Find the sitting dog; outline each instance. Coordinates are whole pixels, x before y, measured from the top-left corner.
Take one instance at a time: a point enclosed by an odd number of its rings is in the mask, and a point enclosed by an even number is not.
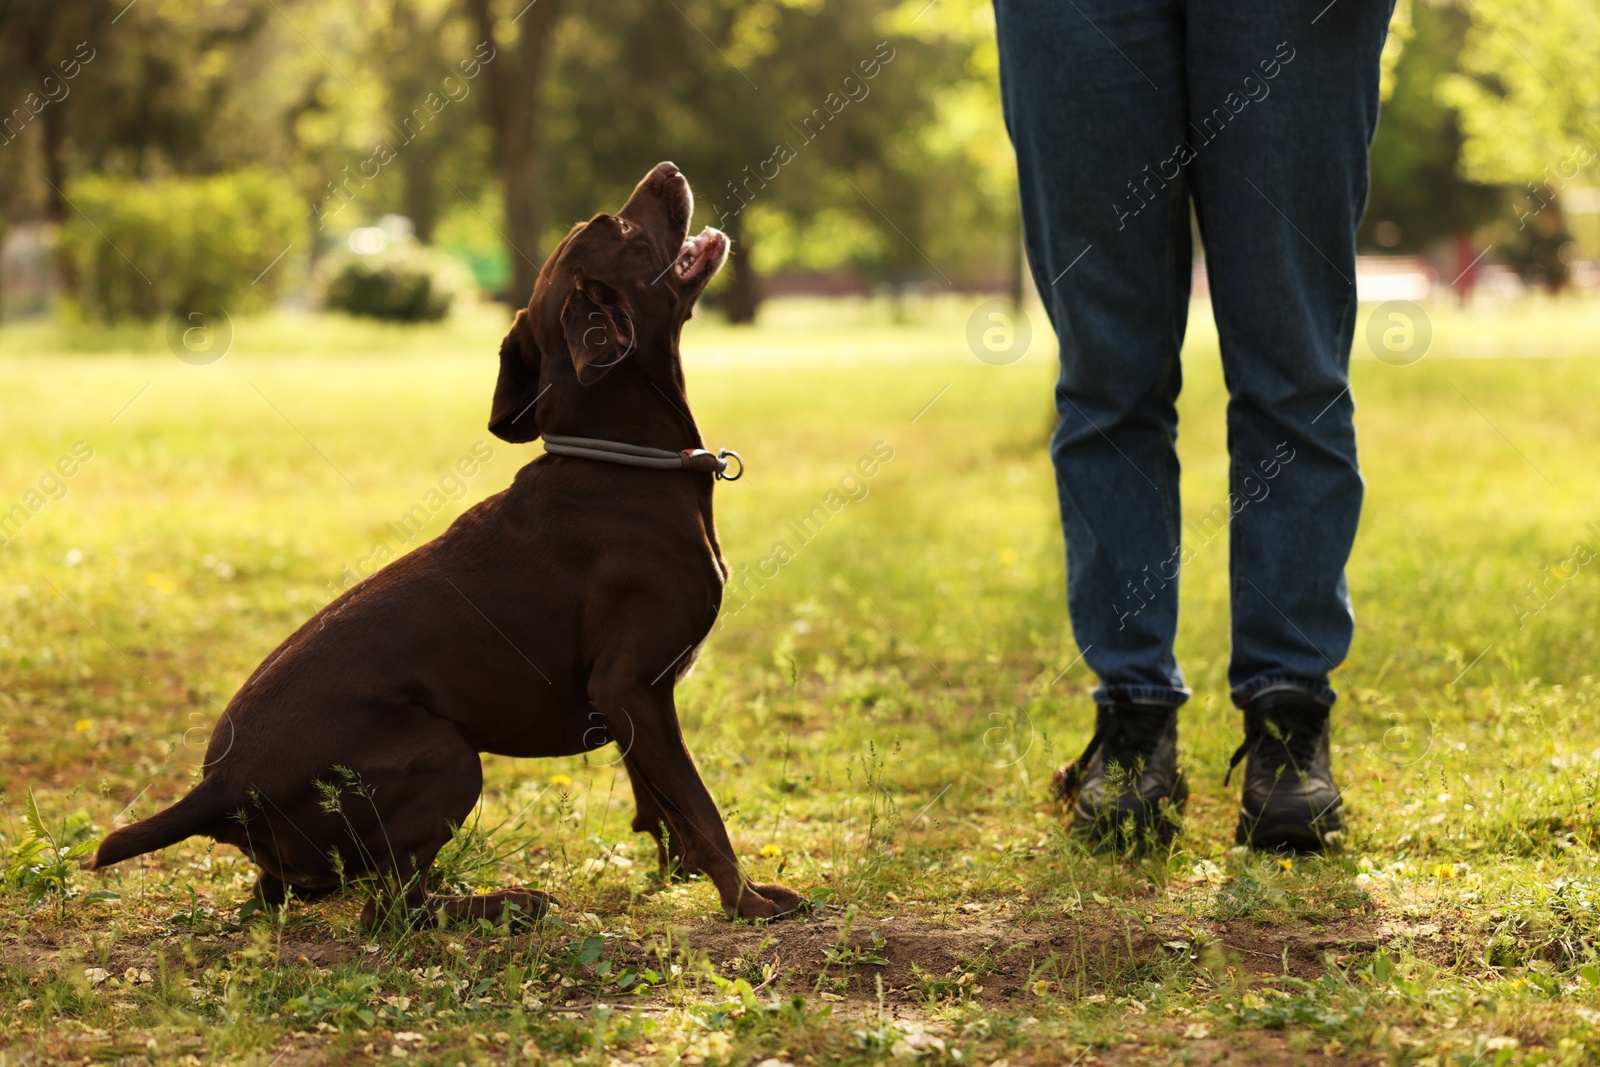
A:
[[[687,672],[717,615],[728,570],[714,529],[711,493],[725,462],[706,451],[686,398],[679,349],[680,330],[729,248],[715,228],[687,237],[693,202],[687,181],[672,163],[661,163],[645,176],[621,210],[575,226],[545,262],[534,293],[502,344],[489,429],[507,442],[528,442],[545,433],[547,453],[522,468],[509,488],[464,512],[444,533],[341,595],[284,641],[235,694],[213,732],[201,781],[173,806],[106,836],[90,866],[98,869],[200,834],[240,848],[262,868],[255,893],[267,905],[334,891],[352,877],[376,875],[364,920],[401,908],[418,922],[544,913],[548,898],[524,887],[471,896],[428,894],[429,866],[481,796],[481,752],[521,757],[573,755],[616,741],[634,789],[637,831],[654,834],[663,867],[708,875],[729,918],[766,919],[799,910],[804,900],[785,885],[752,883],[733,854],[722,818],[684,743],[674,703],[674,683]]]

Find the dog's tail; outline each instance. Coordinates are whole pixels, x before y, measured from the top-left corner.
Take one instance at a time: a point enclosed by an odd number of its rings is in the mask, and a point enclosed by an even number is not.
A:
[[[169,807],[147,818],[116,830],[103,839],[87,869],[97,870],[136,856],[164,848],[215,826],[227,815],[232,805],[231,791],[218,774],[202,780],[193,790]]]

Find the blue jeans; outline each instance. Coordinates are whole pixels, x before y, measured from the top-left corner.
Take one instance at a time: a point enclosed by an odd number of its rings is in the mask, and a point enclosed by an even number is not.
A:
[[[1031,269],[1059,339],[1058,424],[1052,444],[1067,553],[1069,612],[1077,642],[1101,683],[1095,699],[1179,705],[1190,695],[1174,655],[1179,571],[1185,559],[1228,530],[1233,634],[1229,682],[1238,705],[1268,687],[1294,686],[1332,705],[1329,674],[1347,655],[1354,625],[1344,573],[1363,496],[1347,367],[1356,311],[1354,235],[1367,195],[1367,155],[1378,111],[1379,59],[1393,0],[995,0],[1005,118],[1017,155],[1023,220]],[[1186,524],[1180,511],[1176,409],[1191,276],[1191,202],[1202,241],[1229,396],[1230,499]]]

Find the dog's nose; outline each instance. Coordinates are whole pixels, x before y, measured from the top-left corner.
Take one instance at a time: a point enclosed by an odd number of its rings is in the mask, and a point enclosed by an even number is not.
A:
[[[668,161],[663,161],[654,168],[655,175],[660,179],[668,179],[679,175],[681,172],[674,162]]]

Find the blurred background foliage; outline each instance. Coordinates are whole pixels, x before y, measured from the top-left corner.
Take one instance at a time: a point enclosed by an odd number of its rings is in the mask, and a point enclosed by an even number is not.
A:
[[[98,318],[153,317],[197,299],[194,285],[165,277],[173,243],[185,248],[191,275],[216,280],[204,299],[260,301],[293,291],[325,255],[350,252],[351,232],[403,223],[408,239],[463,262],[482,291],[521,304],[544,255],[571,223],[618,201],[649,164],[671,157],[691,176],[701,201],[696,221],[728,230],[738,251],[712,298],[734,322],[751,320],[776,277],[795,291],[901,291],[925,283],[1019,294],[1022,282],[1012,158],[1000,114],[992,9],[979,0],[536,0],[9,0],[0,14],[0,227],[38,227],[53,255],[61,306]],[[1495,246],[1490,258],[1555,289],[1566,282],[1574,255],[1594,255],[1600,70],[1593,60],[1600,22],[1596,0],[1401,0],[1385,54],[1385,105],[1373,156],[1371,205],[1359,238],[1364,251],[1430,255],[1445,274],[1463,249]],[[97,232],[120,251],[92,248]]]
[[[293,185],[254,166],[238,171],[196,178],[169,175],[145,181],[127,181],[96,173],[69,180],[66,187],[74,210],[60,230],[60,251],[64,274],[71,284],[71,297],[85,317],[156,319],[174,309],[259,311],[294,281],[292,265],[276,271],[261,271],[284,246],[305,241],[306,219]],[[118,249],[136,249],[137,264]]]

